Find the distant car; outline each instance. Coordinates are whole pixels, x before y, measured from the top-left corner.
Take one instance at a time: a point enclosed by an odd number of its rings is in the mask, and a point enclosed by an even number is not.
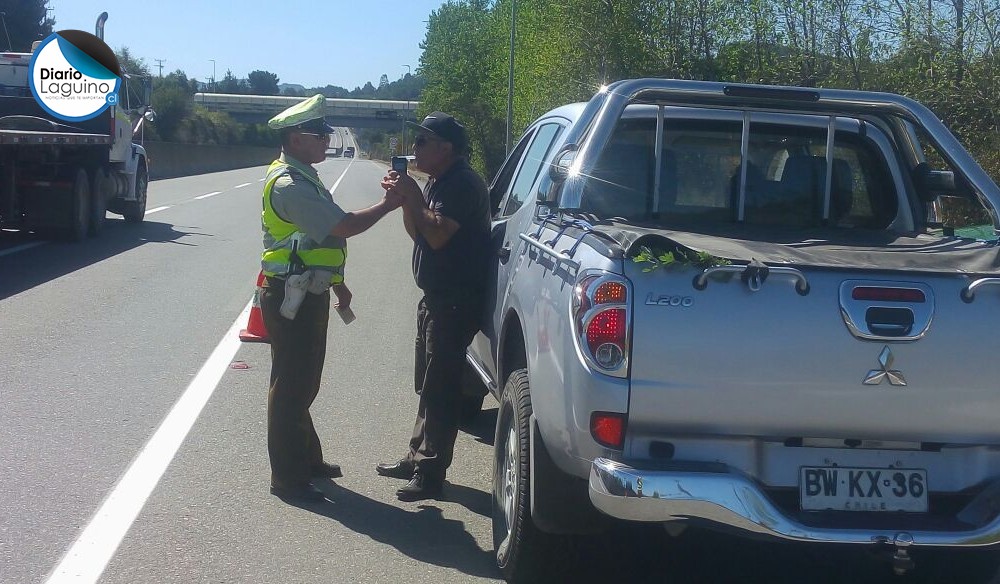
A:
[[[346,147],[343,154],[344,157],[349,157],[353,158],[355,153],[355,148],[353,147]]]

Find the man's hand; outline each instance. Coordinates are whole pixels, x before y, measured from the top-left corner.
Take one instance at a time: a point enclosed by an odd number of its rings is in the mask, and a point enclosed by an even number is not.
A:
[[[352,300],[352,294],[348,287],[343,282],[338,284],[333,284],[331,288],[337,300],[334,306],[343,309],[349,308]]]
[[[424,204],[422,189],[414,179],[408,175],[401,175],[395,171],[390,171],[383,178],[380,184],[386,190],[387,194],[394,194],[400,196],[404,202],[417,203]]]

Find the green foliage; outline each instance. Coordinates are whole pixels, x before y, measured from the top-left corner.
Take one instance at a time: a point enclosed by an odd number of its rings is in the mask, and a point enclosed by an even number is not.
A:
[[[259,70],[255,70],[248,74],[249,93],[253,95],[279,95],[280,91],[278,87],[279,77],[275,74],[270,72]]]
[[[121,46],[115,53],[122,71],[131,75],[138,76],[150,76],[150,71],[143,58],[135,57],[127,46]]]
[[[5,34],[0,39],[0,50],[25,53],[31,52],[31,46],[34,41],[43,39],[49,36],[53,31],[54,20],[47,17],[46,12],[49,0],[0,0],[0,13],[2,13],[2,23]]]
[[[162,78],[154,78],[151,100],[151,104],[157,115],[154,125],[157,135],[164,140],[175,140],[182,125],[193,109],[192,91],[189,80],[183,72],[179,70]]]
[[[622,78],[665,77],[887,91],[903,94],[923,102],[942,118],[995,178],[1000,178],[1000,131],[1000,31],[1000,0],[985,0],[976,3],[953,0],[742,0],[523,0],[517,3],[512,132],[514,139],[539,115],[559,104],[590,98],[599,86]],[[430,14],[419,69],[427,84],[421,98],[423,111],[444,110],[468,124],[475,152],[473,163],[490,176],[503,162],[512,0],[452,0]]]
[[[671,251],[658,248],[654,249],[647,246],[640,246],[632,259],[637,264],[648,263],[648,266],[643,267],[642,271],[648,273],[660,268],[667,268],[684,269],[691,267],[702,269],[718,266],[730,265],[730,261],[723,258],[716,257],[706,252],[697,252],[683,249],[678,247]]]
[[[250,88],[249,83],[245,80],[239,79],[234,75],[232,71],[228,69],[223,79],[216,84],[215,90],[217,93],[236,94],[248,94]]]

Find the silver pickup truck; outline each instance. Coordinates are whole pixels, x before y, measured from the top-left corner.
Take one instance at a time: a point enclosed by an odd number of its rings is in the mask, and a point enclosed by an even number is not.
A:
[[[907,572],[921,547],[986,548],[1000,543],[1000,364],[991,342],[1000,326],[1000,251],[996,239],[1000,190],[931,111],[908,98],[881,93],[639,78],[604,87],[588,102],[559,107],[536,120],[516,146],[491,186],[497,266],[492,314],[468,351],[468,363],[500,402],[496,429],[493,528],[498,565],[509,582],[530,581],[561,534],[597,530],[610,519],[663,523],[670,532],[691,525],[796,541],[852,544],[883,549],[896,572]]]

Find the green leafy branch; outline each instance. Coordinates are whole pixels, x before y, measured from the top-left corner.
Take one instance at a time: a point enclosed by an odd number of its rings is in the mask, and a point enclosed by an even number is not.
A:
[[[636,264],[648,263],[649,265],[642,268],[642,272],[652,272],[659,268],[682,267],[680,268],[693,267],[703,269],[716,266],[729,265],[730,261],[705,252],[686,252],[680,249],[673,251],[667,251],[660,249],[654,249],[644,246],[640,246],[638,252],[632,259]]]

